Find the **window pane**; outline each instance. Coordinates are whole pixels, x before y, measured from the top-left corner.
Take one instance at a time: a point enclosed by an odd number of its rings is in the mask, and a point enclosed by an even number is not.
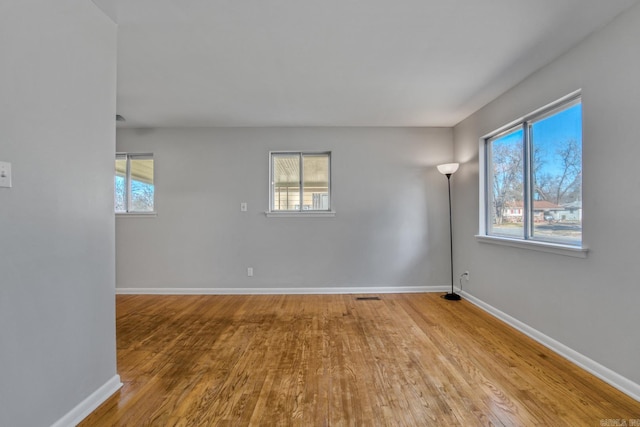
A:
[[[146,157],[138,157],[130,156],[131,201],[130,212],[150,212],[154,210],[154,166],[153,159]]]
[[[114,190],[115,202],[115,212],[126,212],[126,156],[116,156],[115,165],[115,177]]]
[[[489,197],[489,203],[487,215],[488,219],[487,229],[489,235],[498,235],[507,237],[524,238],[524,197],[523,132],[522,128],[518,128],[508,133],[489,140],[487,146],[487,158],[488,162],[487,173],[487,193]]]
[[[559,111],[531,123],[530,130],[532,144],[533,200],[533,226],[532,237],[538,240],[576,245],[580,245],[582,237],[582,105],[578,102]]]
[[[313,155],[303,155],[303,187],[304,191],[303,193],[304,199],[303,210],[329,210],[330,206],[329,195],[329,155],[325,154]]]
[[[272,211],[300,210],[300,154],[290,154],[278,155],[274,154],[272,158],[273,162],[272,166],[273,180],[273,193],[272,198],[273,202]]]

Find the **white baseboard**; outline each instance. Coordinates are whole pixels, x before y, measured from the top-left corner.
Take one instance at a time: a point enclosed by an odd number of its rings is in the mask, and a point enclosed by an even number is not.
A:
[[[80,423],[85,418],[99,406],[118,390],[122,387],[119,375],[116,375],[109,380],[80,403],[64,416],[52,425],[51,427],[73,427]]]
[[[410,286],[394,287],[389,286],[385,287],[322,287],[300,288],[116,288],[116,294],[147,294],[170,295],[265,295],[310,294],[365,294],[376,293],[380,294],[389,293],[418,293],[441,292],[446,292],[450,288],[446,286]]]
[[[461,295],[470,302],[497,318],[508,324],[541,344],[573,363],[636,400],[640,402],[640,385],[619,374],[548,336],[511,316],[503,312],[468,293],[463,291]]]

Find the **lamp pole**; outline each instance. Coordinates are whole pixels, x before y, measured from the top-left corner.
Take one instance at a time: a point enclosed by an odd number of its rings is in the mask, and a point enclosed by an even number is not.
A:
[[[446,174],[448,185],[449,214],[450,248],[450,259],[451,281],[451,292],[444,295],[444,298],[448,300],[459,300],[461,299],[460,295],[456,294],[454,291],[454,284],[453,261],[453,249],[452,226],[452,218],[451,197],[451,193],[450,178],[453,173],[448,173]]]
[[[447,177],[448,189],[449,217],[450,245],[450,260],[451,282],[451,292],[444,295],[443,297],[448,300],[460,300],[461,296],[454,292],[453,254],[453,244],[452,221],[451,187],[450,182],[451,175],[457,171],[459,164],[457,163],[437,165],[438,171]]]

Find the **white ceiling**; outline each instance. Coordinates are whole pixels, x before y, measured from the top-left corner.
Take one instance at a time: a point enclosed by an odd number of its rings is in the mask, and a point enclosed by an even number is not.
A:
[[[117,112],[127,119],[120,127],[263,126],[453,126],[606,23],[638,0],[208,0],[93,0],[118,23],[118,69]]]

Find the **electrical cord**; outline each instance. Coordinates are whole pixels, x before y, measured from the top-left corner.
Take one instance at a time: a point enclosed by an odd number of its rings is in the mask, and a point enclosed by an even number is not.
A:
[[[468,273],[466,272],[464,273],[462,273],[459,278],[459,292],[461,293],[463,292],[462,281],[465,276],[468,276]]]

